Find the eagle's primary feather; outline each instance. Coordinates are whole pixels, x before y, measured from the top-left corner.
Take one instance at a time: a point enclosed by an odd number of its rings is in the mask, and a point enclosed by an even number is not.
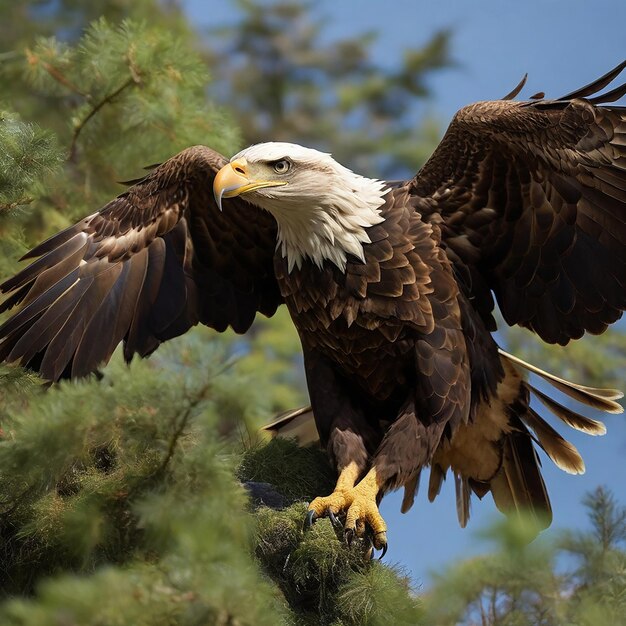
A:
[[[87,375],[107,360],[121,341],[126,359],[150,354],[161,342],[181,334],[197,323],[245,333],[259,312],[270,317],[284,302],[300,335],[313,411],[295,411],[276,421],[269,429],[296,435],[307,426],[306,442],[313,440],[310,418],[313,414],[318,435],[341,475],[334,495],[313,501],[310,516],[347,510],[347,523],[359,524],[353,502],[364,510],[387,490],[405,486],[404,511],[411,506],[423,466],[431,465],[429,499],[435,498],[449,469],[455,477],[459,521],[466,525],[471,493],[483,497],[489,490],[502,511],[528,509],[544,522],[549,521],[550,505],[534,444],[541,446],[558,466],[575,474],[585,470],[580,454],[529,406],[532,393],[564,423],[590,434],[603,434],[604,426],[563,406],[525,381],[521,372],[528,369],[580,402],[611,412],[621,411],[619,392],[575,385],[500,351],[493,338],[495,297],[507,323],[528,327],[547,342],[564,344],[586,333],[602,333],[626,308],[626,108],[608,105],[626,93],[625,84],[597,96],[626,66],[626,62],[600,79],[561,99],[513,101],[524,82],[503,100],[473,104],[458,112],[430,160],[410,181],[387,183],[358,176],[321,152],[287,143],[258,144],[228,160],[203,145],[189,148],[154,169],[108,205],[33,249],[25,258],[36,260],[0,286],[7,295],[0,312],[21,306],[0,328],[0,359],[32,368],[49,380]],[[370,508],[367,517],[379,546],[384,544],[384,524]]]

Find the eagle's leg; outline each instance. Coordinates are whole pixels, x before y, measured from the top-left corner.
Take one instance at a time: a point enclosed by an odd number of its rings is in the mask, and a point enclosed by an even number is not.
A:
[[[309,526],[314,519],[328,515],[334,523],[336,514],[346,510],[352,502],[350,495],[351,491],[354,487],[361,472],[357,463],[352,461],[341,470],[333,493],[328,496],[317,497],[310,503],[308,511],[307,520]]]
[[[322,446],[326,448],[332,464],[336,469],[339,475],[334,491],[328,496],[315,498],[310,505],[305,524],[309,527],[316,518],[328,515],[335,524],[334,514],[345,511],[352,501],[347,500],[347,495],[364,473],[368,465],[369,452],[364,437],[368,435],[371,428],[358,406],[354,403],[352,398],[345,390],[346,382],[338,373],[335,364],[315,350],[304,350],[304,359],[309,391],[317,428]]]
[[[348,538],[354,535],[362,536],[367,527],[373,535],[373,544],[376,549],[382,549],[384,554],[387,548],[386,524],[379,511],[377,504],[385,492],[403,485],[411,477],[431,458],[434,447],[439,440],[445,423],[426,426],[417,419],[413,398],[409,398],[403,406],[396,419],[387,430],[375,454],[369,464],[370,469],[358,484],[347,495],[352,501],[347,511],[345,526],[345,531]]]

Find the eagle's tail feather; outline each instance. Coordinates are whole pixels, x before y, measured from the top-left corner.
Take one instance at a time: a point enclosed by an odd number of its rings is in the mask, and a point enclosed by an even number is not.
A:
[[[557,417],[566,424],[572,428],[593,436],[598,435],[604,435],[606,432],[606,426],[601,422],[581,415],[557,402],[533,386],[528,385],[533,394]]]
[[[440,492],[446,473],[438,463],[433,463],[430,470],[428,494],[428,498],[430,502],[433,502]]]
[[[421,474],[421,468],[404,484],[404,493],[401,508],[401,513],[406,513],[412,506],[418,491]]]
[[[470,489],[480,498],[490,489],[498,509],[507,513],[526,513],[535,517],[540,525],[547,523],[551,515],[550,502],[540,470],[540,464],[534,444],[542,448],[555,465],[568,473],[581,474],[586,470],[583,459],[575,447],[563,437],[530,406],[530,393],[534,394],[553,414],[570,427],[592,435],[605,434],[606,428],[601,422],[581,415],[557,402],[521,377],[523,369],[539,376],[558,390],[586,405],[611,413],[623,412],[623,408],[615,401],[623,395],[619,391],[585,386],[562,379],[501,350],[500,353],[505,374],[492,401],[479,406],[473,422],[461,428],[446,447],[442,448],[434,459],[434,488],[429,489],[433,498],[438,492],[447,467],[461,476],[455,478],[458,514],[461,525],[465,525],[469,511],[465,495]],[[498,448],[499,465],[494,467],[493,446]],[[483,478],[489,467],[493,467],[493,475],[488,479]]]
[[[459,523],[462,528],[465,528],[470,516],[470,501],[471,491],[467,477],[455,472],[454,475],[455,483],[456,503],[457,515]]]
[[[496,504],[501,511],[528,511],[541,522],[551,520],[550,502],[540,471],[540,463],[532,442],[537,443],[560,469],[573,474],[582,474],[585,470],[583,459],[573,444],[565,439],[529,406],[528,393],[534,394],[548,410],[570,427],[591,435],[601,435],[607,433],[603,423],[579,414],[557,402],[525,380],[520,386],[520,395],[514,403],[508,405],[510,431],[503,436],[502,465],[490,482],[490,488]],[[581,403],[608,413],[622,413],[624,408],[616,401],[624,395],[618,390],[591,387],[574,383],[558,377],[501,350],[499,350],[506,370],[512,366],[517,372],[521,368],[537,375],[558,390]]]
[[[315,423],[312,407],[310,405],[296,409],[286,411],[280,414],[269,424],[262,427],[262,430],[268,432],[273,437],[278,437],[295,439],[298,445],[303,446],[319,444],[319,436]]]
[[[556,376],[541,369],[536,366],[526,362],[519,358],[504,351],[499,348],[499,354],[509,361],[518,366],[541,377],[547,382],[560,391],[572,398],[588,406],[610,413],[622,413],[624,409],[617,401],[622,398],[624,394],[620,390],[598,388],[586,386],[571,382]]]
[[[521,430],[517,432],[511,432],[504,438],[503,447],[502,467],[490,482],[490,486],[493,498],[498,509],[505,514],[509,514],[513,511],[522,512],[533,517],[540,529],[546,528],[551,524],[552,513],[549,497],[540,470],[540,462],[533,445],[531,436],[521,423]]]
[[[555,464],[562,470],[571,474],[583,474],[585,471],[584,461],[575,446],[565,439],[529,406],[526,412],[521,417],[523,421],[534,433],[538,444]]]

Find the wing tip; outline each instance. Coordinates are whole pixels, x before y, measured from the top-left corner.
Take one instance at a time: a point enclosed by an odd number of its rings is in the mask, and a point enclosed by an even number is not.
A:
[[[503,97],[502,96],[501,100],[512,100],[518,95],[525,85],[527,81],[528,77],[528,73],[525,73],[521,80],[516,86],[516,87]]]
[[[624,60],[608,72],[592,82],[557,99],[559,101],[566,101],[578,98],[586,98],[595,94],[615,80],[622,72],[626,67],[626,60]],[[611,102],[625,94],[617,95],[620,89],[624,89],[626,94],[626,84],[625,84],[605,94],[597,96],[591,100],[594,104],[600,104],[604,102]]]

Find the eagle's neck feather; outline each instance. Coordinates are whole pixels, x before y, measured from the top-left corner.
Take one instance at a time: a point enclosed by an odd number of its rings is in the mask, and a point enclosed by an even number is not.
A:
[[[298,196],[291,201],[283,195],[288,187],[281,188],[281,197],[273,202],[268,198],[263,201],[264,207],[274,215],[278,224],[278,239],[277,248],[287,260],[289,273],[294,267],[301,268],[304,262],[309,261],[321,268],[327,259],[341,270],[345,271],[348,255],[365,260],[363,245],[371,242],[366,229],[384,221],[381,210],[387,190],[384,182],[360,176],[339,165],[336,171],[328,172],[324,189],[316,189]]]

